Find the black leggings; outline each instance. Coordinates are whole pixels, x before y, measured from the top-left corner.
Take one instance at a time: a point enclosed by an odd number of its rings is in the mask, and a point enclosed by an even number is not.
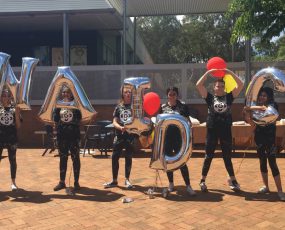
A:
[[[67,168],[68,156],[69,151],[70,151],[72,160],[73,162],[74,178],[74,182],[78,184],[80,172],[81,163],[80,165],[80,155],[79,140],[70,141],[66,140],[62,140],[58,142],[58,146],[60,158],[60,179],[63,183],[65,181]]]
[[[207,176],[214,154],[218,140],[220,140],[221,150],[222,148],[222,154],[225,166],[229,176],[235,176],[231,159],[232,147],[232,139],[231,126],[227,126],[210,128],[207,128],[206,147],[206,153],[203,165],[202,172],[202,176]]]
[[[274,145],[270,147],[262,146],[262,145],[257,147],[257,152],[260,162],[260,171],[263,173],[268,173],[267,164],[267,158],[269,163],[273,177],[277,176],[280,174],[276,161],[276,148]]]
[[[267,158],[272,172],[273,177],[277,176],[280,174],[276,161],[276,154],[277,150],[275,145],[276,127],[277,126],[270,126],[272,127],[264,128],[258,127],[255,132],[255,140],[257,147],[257,152],[260,162],[260,171],[263,173],[268,173],[267,164]]]
[[[113,179],[116,180],[117,180],[118,176],[119,166],[119,161],[123,148],[125,148],[125,178],[128,179],[129,179],[131,171],[132,165],[132,155],[134,151],[134,146],[133,148],[132,142],[126,139],[122,139],[124,140],[115,140],[113,147],[112,162],[112,169]]]
[[[180,170],[183,178],[186,185],[186,186],[190,185],[189,172],[187,165],[185,165],[181,167]],[[170,183],[173,183],[174,179],[173,181],[173,171],[168,171],[167,174],[168,179]]]
[[[181,147],[181,143],[182,141],[180,132],[178,128],[174,126],[170,125],[166,133],[165,150],[166,155],[171,156],[179,151]],[[190,181],[189,172],[187,165],[186,164],[180,168],[181,173],[183,178],[186,185],[186,186],[190,185]],[[167,171],[167,176],[170,183],[173,183],[173,171]]]
[[[0,145],[0,160],[2,159],[2,155],[4,147],[6,147],[8,151],[8,156],[10,164],[10,169],[11,179],[15,179],[16,177],[17,165],[16,158],[17,144],[7,144],[4,146],[5,145]]]

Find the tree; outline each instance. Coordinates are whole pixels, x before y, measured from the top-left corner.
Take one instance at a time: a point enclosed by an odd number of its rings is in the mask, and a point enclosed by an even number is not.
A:
[[[232,0],[227,15],[237,17],[234,25],[231,40],[236,41],[241,38],[249,39],[253,37],[260,37],[263,41],[267,40],[267,41],[271,40],[273,36],[280,36],[281,32],[284,31],[285,25],[285,5],[284,0]]]
[[[177,63],[173,58],[169,52],[171,48],[175,43],[176,39],[181,27],[180,23],[175,16],[159,16],[157,17],[138,17],[137,22],[138,30],[147,48],[155,63],[160,63],[158,64],[167,63]]]
[[[234,47],[235,54],[234,61],[243,61],[245,56],[244,42],[239,42],[231,45],[230,40],[232,24],[231,20],[220,14],[210,14],[206,15],[185,16],[181,24],[175,16],[153,17],[142,17],[137,19],[138,26],[138,30],[155,63],[161,64],[166,63],[194,63],[205,62],[210,58],[214,56],[219,56],[228,61],[232,61],[232,50]]]
[[[177,38],[176,46],[172,46],[171,52],[176,59],[180,62],[206,62],[210,58],[214,56],[219,56],[223,58],[227,61],[232,61],[232,53],[233,47],[235,52],[234,61],[243,61],[245,56],[244,55],[245,50],[244,48],[245,44],[242,42],[235,43],[234,45],[231,45],[230,40],[232,24],[232,21],[224,16],[223,14],[206,14],[208,15],[185,16],[183,20],[183,24],[179,35]]]

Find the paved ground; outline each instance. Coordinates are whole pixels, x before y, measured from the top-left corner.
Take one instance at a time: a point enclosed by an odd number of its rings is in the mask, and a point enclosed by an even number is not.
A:
[[[190,169],[192,186],[199,194],[195,197],[187,197],[180,172],[175,172],[175,179],[177,191],[165,199],[158,192],[152,200],[144,192],[155,183],[155,171],[149,168],[149,154],[134,158],[133,163],[132,180],[136,187],[131,190],[126,190],[123,185],[123,176],[124,162],[122,158],[119,181],[122,186],[110,189],[104,189],[102,184],[111,179],[111,160],[98,155],[82,157],[82,169],[80,181],[82,190],[74,196],[67,195],[64,191],[54,192],[53,188],[58,181],[58,159],[51,154],[41,157],[42,149],[20,149],[17,154],[18,160],[18,184],[21,190],[14,192],[10,191],[9,167],[8,158],[3,158],[0,167],[0,229],[234,229],[285,229],[285,203],[280,202],[277,198],[276,189],[270,175],[270,182],[272,193],[268,195],[255,194],[261,183],[258,166],[258,159],[253,157],[254,153],[248,154],[243,161],[237,176],[244,191],[239,194],[233,193],[226,184],[226,172],[221,158],[214,159],[208,179],[208,185],[210,192],[206,194],[199,191],[198,185],[203,157],[198,154],[189,160],[188,165]],[[285,176],[285,158],[278,158],[281,173]],[[167,185],[165,173],[160,173],[162,182],[158,184],[160,188]],[[234,158],[233,163],[237,171],[243,158]],[[123,197],[130,197],[135,200],[131,203],[122,203]],[[71,171],[70,161],[69,160],[68,178]],[[69,181],[73,185],[73,178]],[[282,176],[284,185],[285,177]]]

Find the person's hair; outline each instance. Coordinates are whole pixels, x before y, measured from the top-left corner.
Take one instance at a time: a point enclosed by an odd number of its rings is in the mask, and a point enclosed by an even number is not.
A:
[[[214,86],[219,82],[224,84],[225,86],[225,81],[224,83],[223,79],[217,79],[216,81],[215,79]]]
[[[10,93],[9,89],[5,88],[3,88],[2,92],[1,97],[6,94],[9,96],[7,97],[11,97],[11,91]]]
[[[273,89],[269,87],[264,87],[260,89],[258,95],[258,99],[263,91],[264,92],[267,94],[267,102],[268,104],[273,103],[274,103],[274,96]]]
[[[167,96],[169,92],[172,91],[176,92],[177,96],[179,96],[179,91],[177,87],[168,87],[166,91]]]
[[[122,85],[120,89],[121,95],[121,97],[119,101],[119,104],[124,104],[124,89],[126,88],[125,85]]]
[[[74,98],[73,94],[71,90],[67,85],[63,85],[61,89],[61,95],[65,90],[66,92],[66,90],[70,92],[71,96],[71,100],[74,100]]]

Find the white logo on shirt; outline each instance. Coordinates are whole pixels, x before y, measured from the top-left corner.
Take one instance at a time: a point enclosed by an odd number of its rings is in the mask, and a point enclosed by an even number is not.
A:
[[[214,106],[213,106],[215,111],[219,113],[223,113],[227,110],[228,106],[227,107],[226,101],[220,101],[215,98],[214,101]]]
[[[14,118],[13,113],[5,111],[1,111],[0,116],[0,123],[3,125],[8,126],[12,124],[13,124],[14,120]]]
[[[61,121],[67,123],[71,122],[73,119],[73,114],[71,110],[67,109],[61,109],[60,114]]]
[[[131,118],[131,111],[129,110],[121,110],[120,115],[120,120],[123,124],[124,123],[128,122]]]

